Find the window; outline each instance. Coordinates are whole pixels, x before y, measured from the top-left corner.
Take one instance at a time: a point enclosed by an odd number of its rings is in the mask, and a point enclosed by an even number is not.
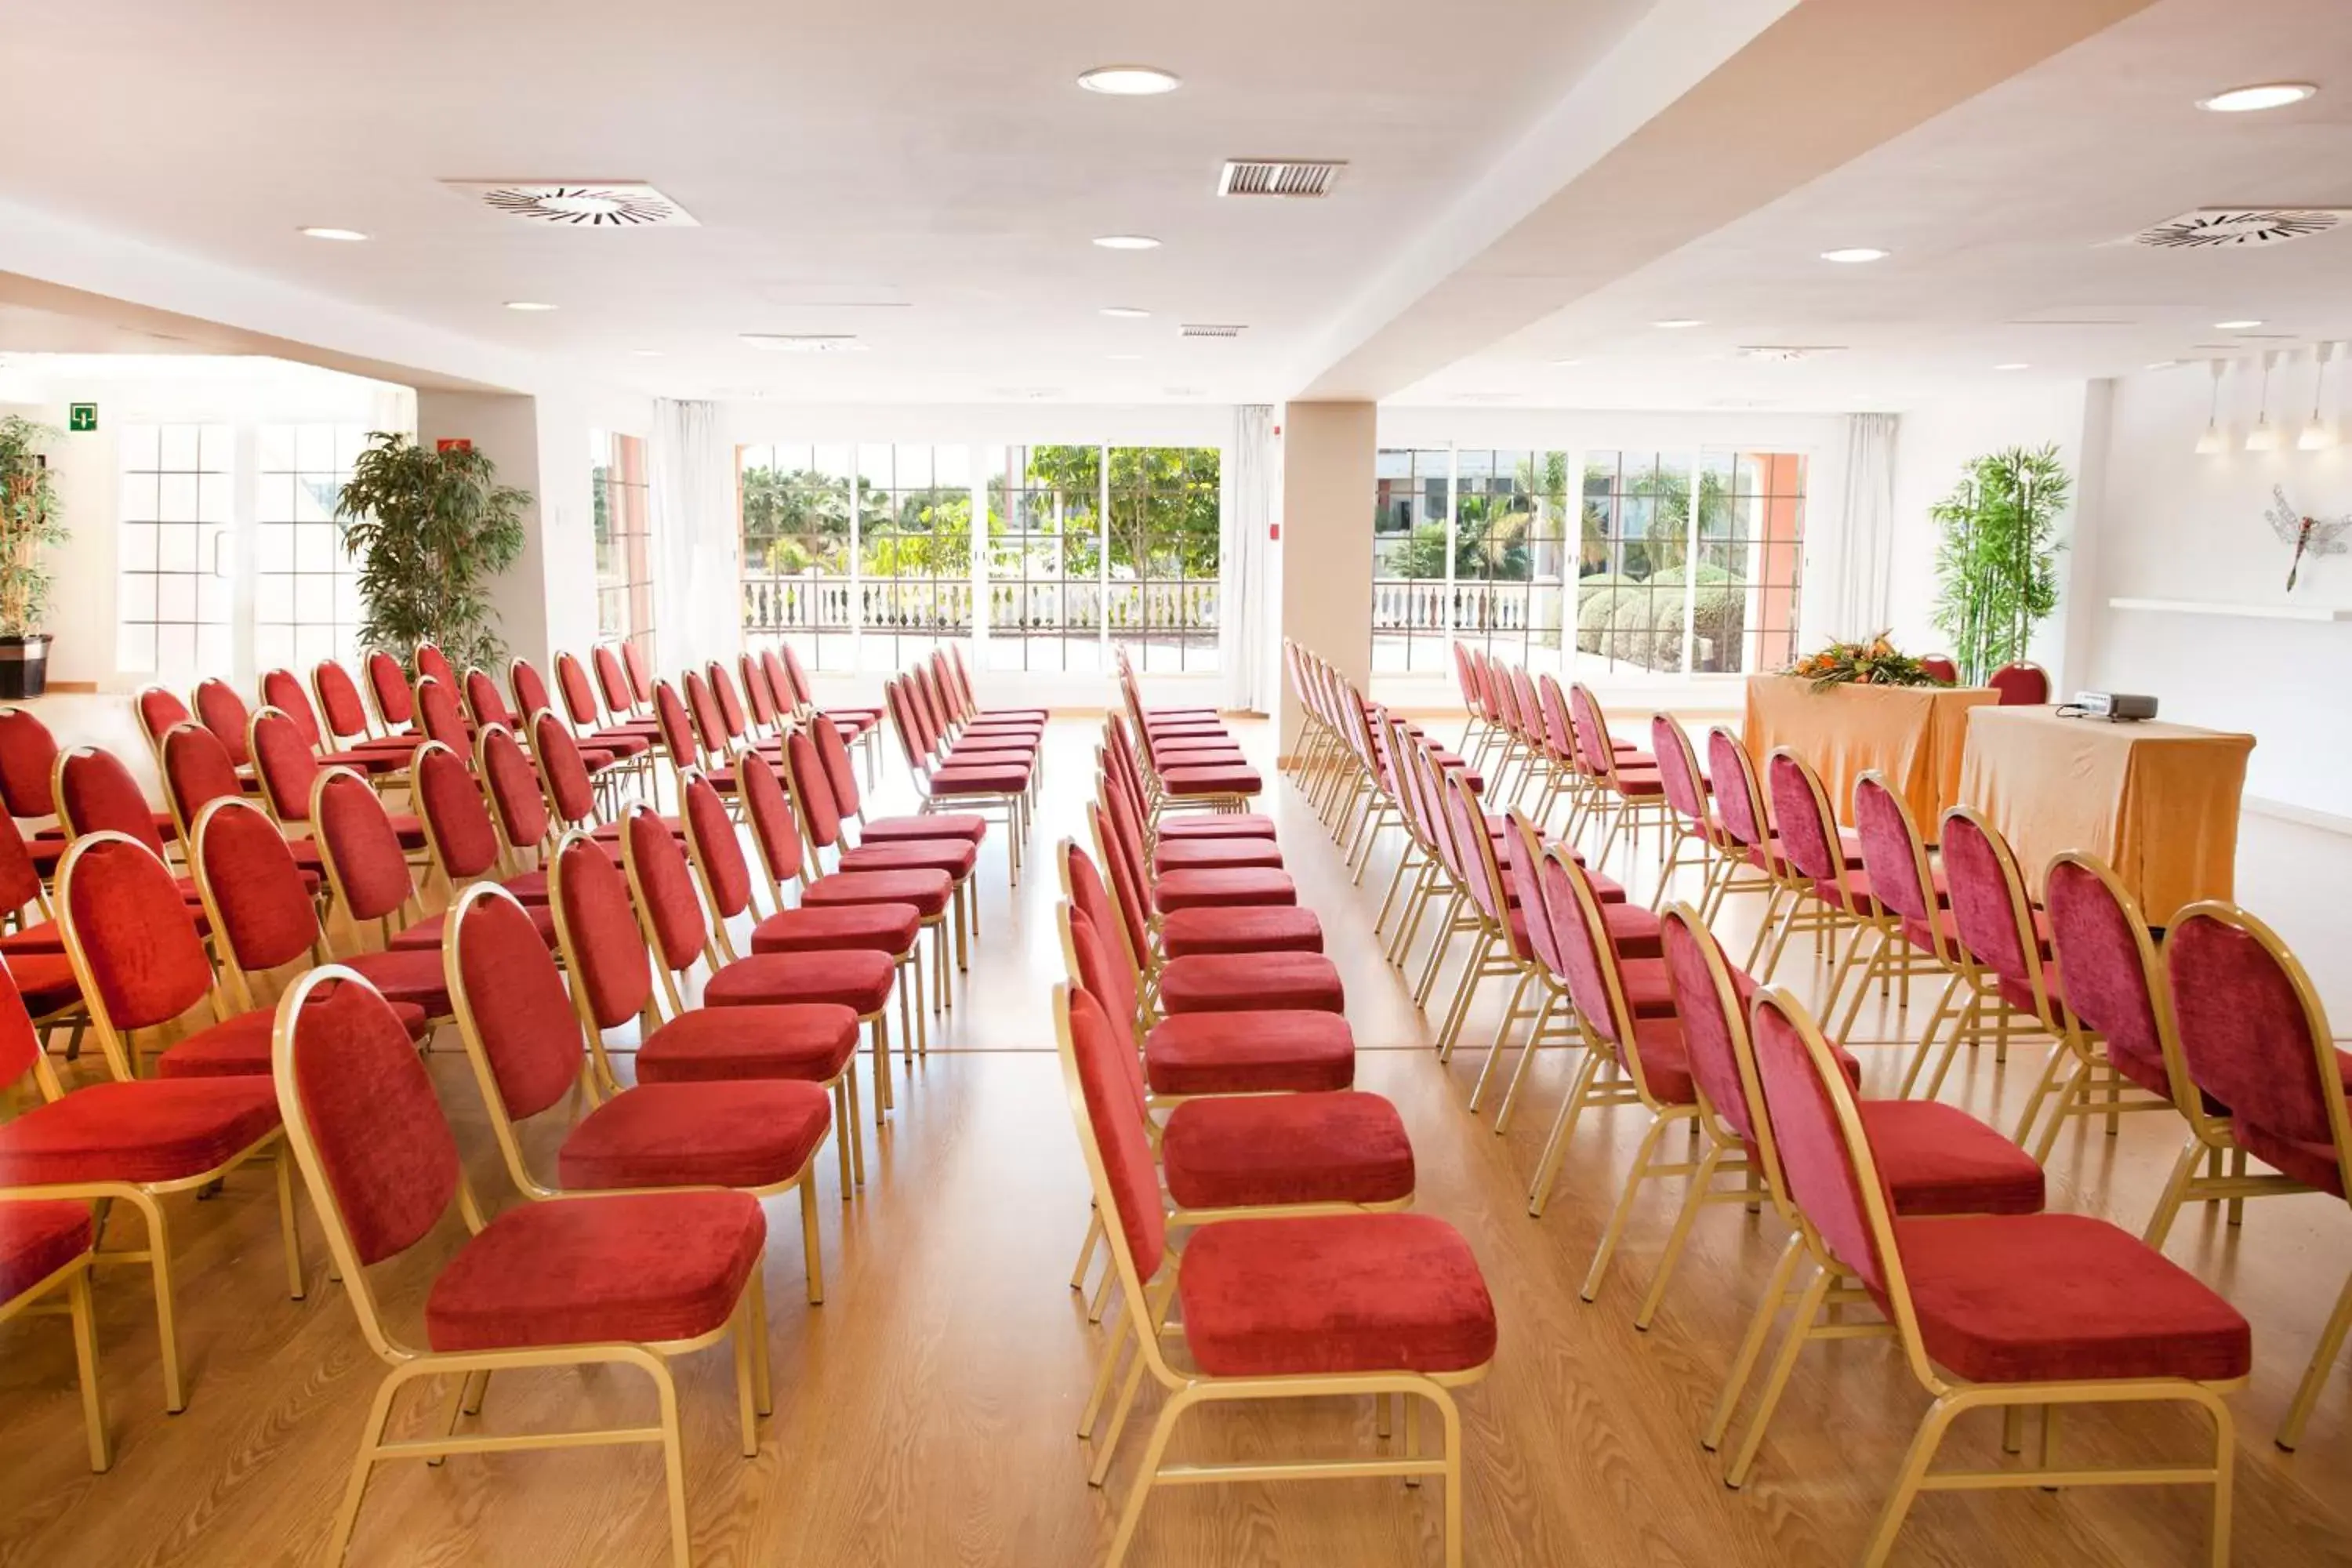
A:
[[[591,432],[591,451],[599,637],[635,644],[651,659],[654,651],[653,559],[646,440],[635,436]]]
[[[362,615],[356,566],[343,548],[341,525],[335,516],[340,493],[367,440],[362,425],[309,424],[259,426],[256,435],[254,658],[258,669],[288,668],[303,677],[320,659],[352,659]]]
[[[129,673],[166,675],[179,686],[207,677],[233,675],[232,613],[236,571],[234,527],[235,430],[225,425],[168,424],[126,426],[119,441],[118,526],[117,669]]]
[[[1217,668],[1222,530],[1221,452],[1213,447],[1108,447],[1109,635],[1125,645],[1132,660],[1143,672],[1203,672]]]
[[[1691,607],[1688,583],[1691,459],[1688,453],[1597,451],[1586,453],[1577,620],[1579,651],[1598,656],[1600,673],[1683,671]]]
[[[1454,637],[1514,662],[1525,662],[1536,650],[1548,650],[1547,666],[1556,665],[1561,645],[1569,457],[1562,451],[1464,450],[1455,452],[1455,583],[1453,596]]]
[[[1441,671],[1450,668],[1446,589],[1450,562],[1448,544],[1451,514],[1452,451],[1441,448],[1382,448],[1377,456],[1374,535],[1373,668],[1376,672]]]
[[[989,552],[988,585],[989,663],[994,668],[1102,671],[1105,590],[1101,503],[1103,448],[1096,446],[1016,446],[988,448]]]
[[[1796,659],[1807,468],[1802,454],[1710,450],[1702,453],[1702,500],[1693,668],[1698,671],[1754,672],[1783,668]]]
[[[961,446],[868,445],[858,447],[860,565],[863,580],[855,601],[862,668],[896,671],[946,643],[969,638],[974,624],[971,542],[972,497],[969,449]]]

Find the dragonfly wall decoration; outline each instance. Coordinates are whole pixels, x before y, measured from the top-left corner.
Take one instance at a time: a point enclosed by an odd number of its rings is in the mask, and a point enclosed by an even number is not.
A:
[[[2294,589],[2305,555],[2321,556],[2346,553],[2352,545],[2345,537],[2352,529],[2352,515],[2326,520],[2301,514],[2288,501],[2282,486],[2273,486],[2273,505],[2265,516],[2281,542],[2293,544],[2294,552],[2286,584],[2287,592]]]

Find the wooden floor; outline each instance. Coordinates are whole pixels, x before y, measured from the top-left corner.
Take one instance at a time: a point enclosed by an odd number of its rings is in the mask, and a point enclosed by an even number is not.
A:
[[[900,1099],[863,1198],[843,1206],[825,1175],[825,1305],[803,1307],[793,1205],[777,1202],[768,1266],[778,1400],[756,1460],[736,1454],[727,1352],[709,1351],[680,1367],[697,1561],[707,1565],[1073,1568],[1100,1561],[1114,1499],[1086,1487],[1087,1449],[1072,1436],[1096,1340],[1066,1281],[1086,1215],[1086,1185],[1050,1042],[1052,840],[1077,820],[1093,735],[1075,720],[1055,725],[1033,875],[1008,902],[996,847],[984,862],[983,935],[948,1026]],[[1677,1194],[1666,1183],[1639,1215],[1601,1301],[1582,1306],[1575,1291],[1640,1128],[1632,1110],[1587,1120],[1547,1218],[1525,1214],[1525,1186],[1566,1073],[1548,1060],[1509,1138],[1462,1110],[1475,1048],[1443,1068],[1370,931],[1380,879],[1359,889],[1286,784],[1267,792],[1291,864],[1346,975],[1363,1086],[1399,1102],[1419,1153],[1419,1207],[1463,1227],[1491,1280],[1503,1330],[1493,1378],[1465,1394],[1469,1562],[1477,1564],[1838,1564],[1856,1556],[1924,1402],[1890,1345],[1856,1342],[1810,1350],[1752,1484],[1731,1493],[1696,1439],[1749,1304],[1783,1238],[1772,1220],[1712,1211],[1653,1331],[1629,1321]],[[119,1460],[107,1477],[87,1471],[62,1321],[0,1327],[0,1563],[120,1567],[315,1563],[381,1364],[367,1352],[306,1209],[310,1299],[286,1300],[267,1176],[175,1210],[191,1408],[164,1415],[144,1273],[110,1270],[100,1284],[101,1352]],[[2237,1563],[2352,1563],[2352,1371],[2338,1367],[2295,1457],[2269,1438],[2352,1258],[2352,1215],[2336,1200],[2308,1196],[2256,1203],[2238,1232],[2186,1213],[2169,1251],[2239,1303],[2255,1323],[2254,1381],[2233,1403],[2240,1423]],[[361,1516],[353,1564],[661,1564],[667,1557],[657,1458],[649,1449],[480,1458],[382,1470]],[[1153,1568],[1233,1564],[1429,1564],[1438,1562],[1436,1489],[1356,1480],[1158,1493],[1131,1561]],[[1901,1563],[2168,1565],[2202,1563],[2202,1496],[2159,1489],[1929,1498],[1916,1510],[1895,1553]],[[2337,889],[2352,883],[2352,841],[2250,817],[2241,897],[2283,927],[2349,1019]],[[2065,1142],[2052,1163],[2052,1205],[2142,1225],[2175,1140],[2158,1117]],[[484,1416],[498,1430],[650,1415],[646,1388],[606,1372],[500,1377]],[[1368,1443],[1370,1411],[1338,1403],[1272,1418],[1236,1411],[1200,1415],[1178,1453],[1230,1458]],[[2067,1435],[2077,1455],[2192,1455],[2200,1437],[2193,1416],[2141,1409],[2125,1425],[2085,1413]],[[2008,1124],[2042,1058],[2028,1047],[1998,1069],[1988,1048],[1957,1073],[1949,1096]],[[479,1190],[508,1196],[460,1057],[433,1060]],[[1901,1058],[1884,1020],[1858,1030],[1870,1084],[1887,1093]],[[394,1266],[383,1290],[413,1313],[432,1258]],[[1997,1434],[1964,1425],[1947,1458],[1990,1462]]]

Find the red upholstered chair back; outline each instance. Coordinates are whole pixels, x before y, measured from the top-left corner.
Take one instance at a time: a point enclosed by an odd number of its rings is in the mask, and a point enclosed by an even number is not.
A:
[[[857,784],[854,763],[839,729],[829,716],[817,712],[806,728],[813,742],[837,814],[845,818],[856,818],[862,814],[862,798]]]
[[[260,696],[264,705],[278,709],[291,720],[308,747],[315,751],[321,742],[321,731],[318,718],[302,682],[289,669],[277,668],[267,672],[261,677]]]
[[[41,1042],[20,991],[5,964],[0,964],[0,1088],[16,1086],[43,1065]]]
[[[58,814],[74,837],[96,832],[116,832],[136,839],[161,860],[166,849],[145,796],[125,764],[110,752],[92,747],[78,747],[58,755],[54,787]]]
[[[437,645],[427,642],[419,644],[415,650],[414,666],[419,680],[428,678],[438,680],[454,693],[458,685],[457,674],[451,661]]]
[[[1674,811],[1685,823],[1704,830],[1707,821],[1706,794],[1694,748],[1680,722],[1668,713],[1654,713],[1651,724],[1654,754],[1657,762],[1664,795]]]
[[[1539,868],[1543,845],[1537,825],[1515,807],[1509,814],[1513,828],[1514,854],[1509,875],[1534,957],[1549,973],[1565,980],[1567,960],[1559,946],[1557,933],[1544,909]]]
[[[1123,1036],[1128,1057],[1139,1058],[1134,1035],[1140,1005],[1134,969],[1125,959],[1112,952],[1108,944],[1118,939],[1108,934],[1109,929],[1065,904],[1060,912],[1068,935],[1071,980],[1099,1002]]]
[[[1524,737],[1527,727],[1521,714],[1512,668],[1496,659],[1487,661],[1493,673],[1493,689],[1498,723],[1515,738]]]
[[[194,691],[194,709],[200,721],[219,736],[231,753],[232,760],[241,767],[250,760],[247,752],[250,710],[230,684],[215,677],[200,682]]]
[[[666,967],[675,972],[690,968],[704,953],[710,930],[686,858],[669,828],[649,805],[634,806],[625,818],[623,837],[625,859],[635,905],[651,948]]]
[[[499,831],[482,797],[481,788],[465,757],[435,740],[417,749],[413,775],[416,805],[445,877],[453,884],[486,875],[497,868],[499,853]],[[507,733],[501,726],[484,732]]]
[[[1500,707],[1493,660],[1483,651],[1473,648],[1471,654],[1474,679],[1476,685],[1481,710],[1489,721],[1499,722],[1501,718]]]
[[[348,970],[331,965],[305,977],[280,1005],[275,1071],[281,1103],[316,1155],[303,1162],[314,1201],[330,1205],[362,1266],[393,1257],[427,1236],[458,1193],[462,1179],[457,1149],[424,1065],[399,1018],[378,993]]]
[[[541,673],[529,659],[518,657],[509,662],[509,685],[516,710],[526,717],[551,708],[552,700],[545,680]]]
[[[470,735],[453,685],[433,675],[420,676],[415,690],[416,709],[423,731],[429,738],[463,753],[469,746]]]
[[[1166,1250],[1165,1219],[1156,1167],[1140,1118],[1133,1113],[1120,1055],[1133,1055],[1100,1004],[1091,996],[1065,985],[1056,988],[1056,1008],[1064,1036],[1068,1039],[1084,1119],[1109,1204],[1118,1224],[1114,1237],[1128,1256],[1139,1282],[1149,1280],[1160,1270]]]
[[[2109,1058],[2138,1084],[2181,1102],[2194,1094],[2186,1084],[2174,1082],[2171,1064],[2180,1059],[2177,1045],[2170,1037],[2172,1023],[2164,972],[2152,937],[2137,903],[2105,864],[2074,851],[2053,859],[2047,875],[2045,896],[2053,955],[2063,980],[2067,1007],[2082,1024],[2103,1038]]]
[[[1135,848],[1120,839],[1115,824],[1097,803],[1088,805],[1090,832],[1108,870],[1109,884],[1116,893],[1124,940],[1136,962],[1141,964],[1149,952],[1149,927],[1150,898]]]
[[[479,668],[470,668],[465,673],[463,683],[465,704],[477,728],[492,723],[505,724],[511,728],[517,718],[492,678]]]
[[[577,826],[591,822],[595,815],[594,790],[574,736],[551,714],[542,713],[535,720],[532,735],[537,766],[545,787],[546,796],[565,826]],[[518,781],[504,781],[495,762],[486,769],[493,788],[504,804]],[[515,837],[514,828],[523,820],[510,805],[502,804],[501,810],[509,814],[509,836],[516,843],[532,842]]]
[[[567,968],[584,1006],[598,1029],[609,1029],[639,1016],[653,996],[653,975],[643,935],[634,917],[629,883],[604,848],[584,834],[568,834],[557,849],[551,868],[551,894]]]
[[[596,697],[585,669],[577,656],[565,651],[555,656],[555,669],[557,685],[563,700],[565,713],[573,725],[583,731],[595,729],[601,721]]]
[[[765,648],[757,655],[757,665],[781,717],[793,717],[800,713],[803,705],[792,679],[791,672],[775,648]]]
[[[711,742],[714,752],[723,754],[729,748],[729,742],[740,740],[748,734],[748,719],[742,700],[722,662],[713,659],[708,663],[705,677],[716,717],[724,731]]]
[[[1465,888],[1479,910],[1492,922],[1506,923],[1508,911],[1508,891],[1496,861],[1493,843],[1477,799],[1469,793],[1460,772],[1447,771],[1439,780],[1456,853],[1462,862]]]
[[[2341,1066],[2323,1009],[2303,967],[2268,927],[2236,907],[2210,900],[2189,906],[2168,930],[2163,950],[2182,1052],[2190,1076],[2200,1089],[2230,1110],[2233,1138],[2246,1151],[2305,1183],[2345,1195],[2344,1152],[2352,1142],[2347,1131]]]
[[[722,921],[732,918],[751,907],[751,869],[725,801],[706,775],[692,774],[684,781],[682,811],[694,865],[699,869],[716,917]]]
[[[1948,812],[1943,822],[1942,854],[1955,929],[1959,942],[1975,962],[2013,983],[2039,984],[2038,944],[2032,933],[2030,900],[2011,854],[1996,831],[1971,808],[1957,806]]]
[[[752,722],[763,731],[772,731],[779,723],[779,709],[763,667],[756,656],[747,650],[738,657],[738,670]]]
[[[478,1042],[490,1082],[508,1119],[523,1121],[551,1107],[580,1079],[585,1061],[584,1038],[560,972],[530,915],[512,895],[492,885],[467,889],[451,912],[451,930],[444,941],[454,957],[455,994],[463,1033]]]
[[[1601,707],[1588,688],[1580,682],[1570,688],[1571,714],[1578,758],[1586,770],[1596,776],[1608,777],[1613,769],[1613,745]]]
[[[737,763],[738,792],[771,879],[779,885],[800,879],[804,868],[805,849],[784,785],[766,759],[755,753],[745,753]]]
[[[353,772],[332,767],[321,773],[311,793],[310,806],[312,828],[332,879],[353,921],[380,920],[402,909],[415,890],[404,853],[389,815],[374,789]]]
[[[617,656],[609,645],[598,645],[592,649],[591,658],[606,710],[617,717],[635,711],[640,705],[632,694],[627,677]]]
[[[1726,727],[1715,726],[1708,732],[1708,760],[1717,814],[1727,834],[1741,846],[1752,849],[1760,847],[1770,836],[1766,826],[1770,821],[1752,761],[1739,739]]]
[[[1550,922],[1572,1001],[1586,1024],[1623,1059],[1628,1056],[1623,1043],[1632,1037],[1632,1022],[1622,994],[1613,951],[1587,874],[1564,846],[1555,845],[1546,849],[1538,870],[1542,894],[1542,915]]]
[[[650,700],[653,678],[647,658],[641,645],[635,641],[625,641],[620,645],[620,655],[627,679],[629,690],[635,704],[642,705]]]
[[[1810,765],[1788,748],[1779,748],[1767,760],[1767,781],[1784,853],[1798,872],[1818,883],[1841,883],[1843,879],[1843,853],[1837,826],[1822,785]]]
[[[1545,738],[1539,695],[1534,683],[1524,667],[1515,665],[1508,668],[1507,688],[1511,693],[1515,731],[1529,744],[1541,747]]]
[[[58,916],[68,952],[78,952],[87,1000],[115,1031],[149,1027],[176,1018],[208,997],[215,977],[196,926],[163,858],[145,845],[114,832],[100,832],[79,840],[58,867]]]
[[[415,713],[412,691],[401,662],[388,652],[374,650],[366,655],[365,672],[379,714],[387,727],[396,731],[413,723]]]
[[[534,847],[545,842],[551,826],[539,767],[512,733],[500,725],[485,729],[476,741],[476,766],[507,843],[521,850]],[[542,765],[550,761],[550,752],[559,751],[568,755],[583,812],[593,804],[593,795],[572,739],[552,713],[541,709],[536,717],[533,739]]]
[[[697,765],[698,756],[686,704],[669,682],[664,680],[655,683],[653,708],[663,746],[675,767],[682,769]]]
[[[1480,711],[1479,696],[1472,666],[1470,650],[1465,643],[1457,639],[1451,645],[1457,682],[1466,710],[1474,715]],[[1286,645],[1286,658],[1289,657],[1293,650]]]
[[[138,692],[135,704],[142,727],[152,746],[160,747],[163,736],[177,725],[190,721],[192,716],[186,706],[175,694],[160,686],[150,686]]]
[[[796,731],[787,737],[784,753],[792,796],[798,806],[801,823],[809,843],[818,848],[835,847],[841,840],[841,815],[815,743],[805,731]]]
[[[236,967],[251,974],[269,971],[314,952],[320,933],[315,909],[292,851],[278,827],[257,805],[241,798],[228,797],[212,802],[194,821],[192,863],[213,921],[216,942],[225,941]]]
[[[959,645],[950,642],[947,648],[954,684],[965,710],[977,712],[979,707],[970,674]]]
[[[1987,683],[1999,693],[1999,705],[2041,705],[2049,702],[2050,682],[2046,670],[2031,661],[2018,661],[2004,666],[1990,674]]]
[[[13,816],[0,810],[0,910],[20,910],[41,900],[43,891],[41,879]],[[13,1080],[0,1078],[0,1084]]]
[[[320,767],[316,753],[303,737],[295,720],[274,707],[264,707],[252,717],[247,750],[274,814],[280,822],[293,823],[307,820],[309,796]]]
[[[1890,1278],[1880,1229],[1874,1222],[1867,1195],[1884,1194],[1847,1084],[1810,1017],[1786,991],[1759,992],[1751,1007],[1752,1045],[1787,1195],[1828,1250],[1874,1290],[1885,1290]]]
[[[225,747],[210,731],[195,723],[184,721],[167,731],[161,741],[160,758],[163,782],[175,817],[184,826],[193,826],[198,814],[215,799],[237,797],[243,793],[240,780]]]
[[[804,710],[814,706],[814,689],[803,664],[796,650],[787,642],[774,656],[780,660],[785,674],[787,685],[792,693],[795,708]]]
[[[1941,921],[1926,851],[1906,802],[1875,771],[1864,773],[1855,783],[1854,813],[1861,854],[1874,897],[1898,917],[1926,923],[1934,931],[1939,950],[1942,942]]]
[[[37,818],[49,816],[57,811],[51,790],[58,747],[53,735],[40,719],[27,709],[0,706],[0,794],[11,816]]]
[[[320,661],[313,668],[311,682],[318,707],[330,733],[339,740],[365,736],[370,727],[364,700],[350,671],[339,661],[332,658]]]
[[[1662,942],[1677,1015],[1682,1026],[1690,1072],[1709,1107],[1743,1142],[1753,1142],[1755,1127],[1740,1057],[1748,1048],[1741,1000],[1727,961],[1711,930],[1684,904],[1671,905],[1662,918]]]
[[[937,750],[946,734],[946,721],[929,683],[928,669],[919,661],[903,679],[909,699],[928,743],[932,750]]]
[[[1947,655],[1931,654],[1922,657],[1918,661],[1923,670],[1946,687],[1958,685],[1958,672],[1956,662]]]
[[[895,679],[885,681],[884,693],[893,731],[899,742],[902,753],[910,769],[918,774],[928,773],[929,752],[910,710],[902,683]]]

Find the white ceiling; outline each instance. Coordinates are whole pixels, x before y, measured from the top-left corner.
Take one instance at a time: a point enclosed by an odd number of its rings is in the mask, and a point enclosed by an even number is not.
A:
[[[348,7],[299,0],[195,0],[173,5],[16,7],[8,25],[9,89],[0,96],[1,196],[45,214],[514,350],[549,353],[596,379],[678,395],[951,401],[1047,394],[1094,400],[1265,396],[1341,298],[1430,223],[1645,10],[1650,0],[1458,0],[1441,10],[1402,0],[1119,5],[1006,0],[978,7],[908,0],[828,6],[722,2],[667,12],[621,0]],[[437,182],[470,178],[630,178],[653,182],[700,220],[700,227],[625,232],[536,229],[470,205]],[[1351,161],[1334,197],[1321,203],[1219,201],[1214,180],[1227,155],[1330,156]],[[1124,59],[1158,63],[1187,79],[1171,97],[1114,100],[1077,89],[1080,69]],[[735,341],[740,332],[859,332],[872,352],[821,358],[762,353]],[[1137,230],[1163,238],[1161,250],[1121,255],[1092,247],[1093,236]],[[1247,323],[1239,343],[1181,342],[1185,321]],[[353,226],[375,237],[361,246],[301,238],[300,225]],[[1150,309],[1143,322],[1101,318],[1105,305]],[[548,315],[502,310],[514,298],[558,304]]]
[[[1798,189],[1414,384],[1397,401],[1622,408],[1896,409],[1958,392],[2135,372],[2155,361],[2239,355],[2352,338],[2352,225],[2274,249],[2154,250],[2114,242],[2199,205],[2352,205],[2352,13],[2343,0],[2165,0]],[[2268,114],[2216,115],[2195,109],[2195,100],[2239,84],[2283,79],[2321,83],[2317,99]],[[1843,351],[1785,365],[1740,358],[1746,344],[1835,345]],[[1861,267],[1825,263],[1820,251],[1855,245],[1888,248],[1891,258]],[[2214,321],[2256,318],[2276,340],[2214,331]],[[1700,328],[1661,331],[1653,321],[1700,318]]]

